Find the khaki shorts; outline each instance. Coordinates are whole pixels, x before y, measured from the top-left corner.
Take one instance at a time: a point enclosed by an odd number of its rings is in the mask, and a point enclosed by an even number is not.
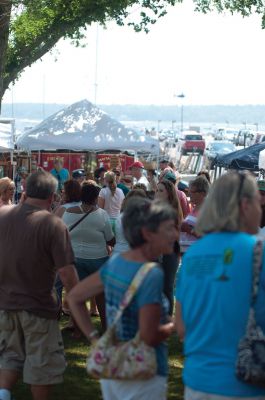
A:
[[[62,337],[57,321],[41,318],[33,314],[26,311],[0,311],[0,369],[14,370],[23,372],[23,381],[31,385],[51,385],[63,382],[63,373],[66,367]]]

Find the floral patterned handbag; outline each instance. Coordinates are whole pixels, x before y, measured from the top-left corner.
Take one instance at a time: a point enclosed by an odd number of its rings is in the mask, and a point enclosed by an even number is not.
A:
[[[117,313],[112,324],[91,349],[90,353],[88,356],[86,366],[87,372],[95,378],[125,380],[142,380],[152,378],[156,373],[157,369],[156,356],[154,348],[147,345],[140,337],[139,331],[134,338],[128,341],[122,342],[117,341],[115,332],[117,323],[122,315],[124,310],[129,304],[148,272],[158,264],[149,262],[143,265],[136,274],[132,281],[121,302]]]
[[[247,383],[263,387],[265,387],[265,335],[261,328],[256,324],[254,305],[257,297],[262,261],[263,246],[262,242],[258,241],[254,249],[252,295],[251,304],[245,336],[240,340],[238,348],[238,355],[236,365],[236,374],[239,379]]]

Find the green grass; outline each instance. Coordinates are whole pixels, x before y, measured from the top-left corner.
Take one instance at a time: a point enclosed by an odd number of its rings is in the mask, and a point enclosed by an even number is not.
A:
[[[65,348],[68,365],[64,377],[64,383],[55,387],[53,391],[52,400],[100,400],[102,398],[98,381],[88,376],[85,369],[85,362],[89,347],[86,340],[73,340],[68,332],[64,332],[63,336],[64,338]],[[169,370],[168,393],[168,400],[179,400],[183,399],[183,387],[181,378],[182,368],[182,360],[183,362],[181,345],[175,336],[172,336],[169,341]],[[29,387],[21,382],[19,382],[14,389],[12,393],[16,400],[29,400],[31,399]],[[95,323],[99,326],[99,319],[94,319]],[[66,323],[65,319],[62,320],[62,326]]]

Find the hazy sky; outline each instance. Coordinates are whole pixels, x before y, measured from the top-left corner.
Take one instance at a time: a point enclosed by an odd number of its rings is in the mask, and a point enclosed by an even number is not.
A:
[[[67,41],[61,41],[53,55],[48,55],[25,71],[12,90],[14,102],[72,103],[85,98],[93,102],[95,101],[95,83],[97,74],[97,104],[180,104],[180,100],[173,95],[185,93],[184,104],[265,104],[265,32],[261,28],[261,21],[259,15],[244,19],[238,16],[210,14],[204,15],[194,12],[190,0],[185,0],[184,4],[180,4],[168,10],[168,15],[158,21],[151,29],[149,34],[134,32],[132,28],[120,27],[111,22],[106,29],[99,27],[98,34],[97,58],[96,55],[97,29],[95,24],[88,29],[87,48],[75,48]],[[12,99],[11,90],[5,96],[4,101],[10,103]]]

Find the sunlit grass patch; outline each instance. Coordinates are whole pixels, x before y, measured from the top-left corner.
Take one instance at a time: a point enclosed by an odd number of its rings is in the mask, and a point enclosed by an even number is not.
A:
[[[65,347],[65,351],[68,365],[64,377],[64,383],[56,386],[53,392],[52,400],[101,400],[102,398],[98,381],[88,376],[86,372],[85,365],[89,347],[87,340],[84,338],[78,340],[71,338],[71,332],[65,330],[63,333]],[[169,365],[168,400],[183,400],[183,387],[181,378],[182,370],[182,346],[176,336],[172,336],[169,341]],[[13,392],[13,394],[16,400],[30,400],[31,398],[29,387],[21,382],[19,382]],[[60,323],[63,328],[68,321],[65,316]],[[93,322],[99,329],[99,319],[95,318]]]

